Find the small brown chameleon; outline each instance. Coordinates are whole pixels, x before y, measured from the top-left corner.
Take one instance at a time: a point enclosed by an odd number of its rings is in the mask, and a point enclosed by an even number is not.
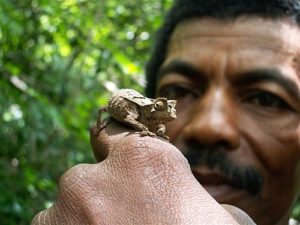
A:
[[[111,117],[116,120],[120,122],[128,125],[141,132],[141,136],[154,136],[158,135],[168,140],[168,136],[165,133],[166,129],[164,124],[176,118],[176,100],[169,100],[163,97],[159,97],[156,99],[152,99],[145,97],[136,91],[131,89],[121,89],[112,96],[109,101],[107,107],[101,107],[98,112],[97,125],[97,129],[98,133],[108,124],[101,121],[101,114],[104,112],[108,112]]]

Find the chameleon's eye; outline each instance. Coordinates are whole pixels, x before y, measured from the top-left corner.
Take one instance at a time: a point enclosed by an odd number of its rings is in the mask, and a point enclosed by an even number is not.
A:
[[[160,100],[161,101],[158,101],[156,102],[154,108],[155,106],[155,110],[159,111],[163,111],[167,109],[167,106],[165,102]]]

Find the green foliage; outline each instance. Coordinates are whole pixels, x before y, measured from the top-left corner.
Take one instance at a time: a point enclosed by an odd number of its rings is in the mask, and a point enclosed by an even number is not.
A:
[[[170,4],[170,0],[128,0],[122,1],[112,0],[106,1],[92,0],[0,0],[0,118],[1,122],[0,131],[1,146],[0,151],[0,224],[29,224],[34,214],[51,205],[55,197],[59,177],[69,168],[75,164],[83,162],[93,163],[94,161],[89,141],[89,127],[95,122],[97,107],[106,103],[110,91],[119,88],[130,87],[142,91],[143,85],[143,68],[149,52],[153,32],[159,25],[163,14]]]

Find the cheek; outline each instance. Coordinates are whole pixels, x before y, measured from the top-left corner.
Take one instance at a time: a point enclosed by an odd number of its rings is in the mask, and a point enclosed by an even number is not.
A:
[[[295,116],[291,116],[276,118],[267,118],[255,117],[252,115],[250,120],[249,113],[245,121],[243,135],[253,158],[262,170],[265,180],[263,195],[266,200],[281,202],[283,208],[285,207],[293,201],[300,185],[298,176],[300,172],[300,150],[297,123],[299,124],[299,119]],[[272,200],[273,196],[278,196]]]
[[[294,120],[282,119],[278,118],[275,120],[269,120],[265,119],[260,121],[256,121],[257,128],[253,130],[253,136],[249,142],[253,144],[252,149],[257,151],[256,153],[261,159],[264,162],[265,166],[271,170],[275,173],[281,173],[285,170],[294,169],[294,170],[300,159],[300,150],[298,133],[296,124],[298,123]]]

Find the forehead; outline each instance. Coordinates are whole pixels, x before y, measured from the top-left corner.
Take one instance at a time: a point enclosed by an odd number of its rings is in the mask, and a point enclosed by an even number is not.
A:
[[[267,52],[268,56],[276,55],[279,60],[282,58],[289,62],[296,70],[299,78],[300,76],[300,30],[296,23],[286,20],[275,20],[277,21],[253,17],[245,17],[230,21],[226,21],[226,22],[214,19],[195,19],[183,22],[177,26],[171,37],[168,50],[167,59],[171,55],[182,54],[194,52],[195,53],[203,52],[207,49],[222,52],[243,52],[251,51],[258,55],[263,55]]]
[[[297,24],[291,22],[287,20],[268,20],[260,18],[245,17],[230,21],[224,22],[219,20],[213,19],[195,19],[184,22],[178,25],[173,34],[171,38],[170,45],[172,45],[182,39],[197,37],[207,38],[218,37],[243,37],[246,39],[258,39],[268,41],[273,40],[272,45],[280,47],[288,51],[293,51],[296,47],[299,52],[300,46],[300,30]]]

